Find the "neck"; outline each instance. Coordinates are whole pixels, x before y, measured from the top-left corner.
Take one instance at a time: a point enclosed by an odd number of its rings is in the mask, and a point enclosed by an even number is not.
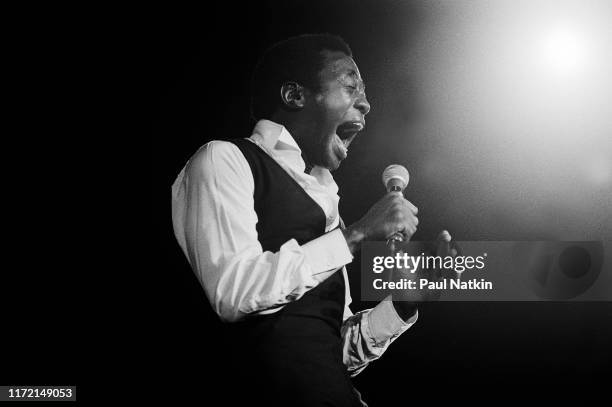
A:
[[[302,115],[298,115],[294,113],[282,111],[278,111],[272,116],[271,120],[284,126],[296,142],[302,151],[302,157],[305,162],[307,171],[314,166],[309,148],[316,135],[312,120],[308,120]]]

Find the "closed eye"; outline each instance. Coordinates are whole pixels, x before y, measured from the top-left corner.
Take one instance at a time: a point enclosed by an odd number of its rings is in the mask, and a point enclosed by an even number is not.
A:
[[[364,82],[359,82],[356,84],[347,84],[348,89],[349,88],[353,91],[358,91],[362,93],[366,92],[365,91],[365,85],[362,83]]]
[[[350,93],[353,94],[360,91],[361,87],[356,85],[349,85],[351,84],[345,86],[349,89],[350,89]]]
[[[352,79],[350,82],[345,79],[338,79],[338,80],[345,88],[350,89],[350,93],[354,93],[357,91],[361,92],[365,92],[365,85],[362,81],[356,82]]]

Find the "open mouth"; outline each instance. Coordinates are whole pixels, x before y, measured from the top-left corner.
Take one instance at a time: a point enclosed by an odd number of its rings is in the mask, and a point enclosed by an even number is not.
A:
[[[359,132],[363,130],[365,126],[363,122],[345,122],[337,127],[336,133],[342,142],[346,150]]]

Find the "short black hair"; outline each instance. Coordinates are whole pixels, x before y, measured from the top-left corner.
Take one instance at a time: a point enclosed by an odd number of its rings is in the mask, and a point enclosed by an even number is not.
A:
[[[315,91],[320,90],[319,72],[323,69],[325,60],[324,51],[338,51],[352,57],[352,51],[346,42],[340,37],[336,35],[324,33],[325,34],[305,34],[289,38],[273,45],[264,52],[256,66],[251,80],[251,113],[254,120],[270,119],[273,113],[282,105],[280,97],[280,90],[283,84],[289,81],[294,81]]]

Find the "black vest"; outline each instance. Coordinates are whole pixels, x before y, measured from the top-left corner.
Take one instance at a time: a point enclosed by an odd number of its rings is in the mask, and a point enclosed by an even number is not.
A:
[[[240,342],[237,347],[240,351],[238,361],[241,369],[248,369],[247,377],[263,379],[254,389],[267,389],[256,396],[259,401],[288,405],[329,405],[348,406],[357,405],[352,385],[342,360],[342,345],[340,332],[345,302],[345,287],[343,275],[338,271],[296,301],[291,301],[279,311],[269,315],[247,317],[245,321],[228,325],[234,339]],[[323,210],[283,168],[257,145],[246,139],[231,140],[240,150],[249,164],[255,183],[254,196],[255,208],[258,218],[257,228],[258,238],[264,251],[277,252],[282,244],[293,238],[301,245],[324,234],[326,222]]]

